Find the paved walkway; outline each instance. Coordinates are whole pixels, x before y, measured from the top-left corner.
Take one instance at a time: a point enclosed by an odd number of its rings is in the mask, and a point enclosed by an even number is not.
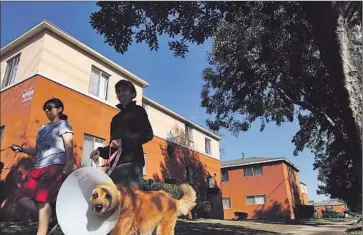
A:
[[[303,225],[296,225],[274,224],[250,222],[246,222],[214,220],[200,220],[196,221],[178,221],[175,233],[177,235],[191,235],[189,234],[197,235],[276,235],[280,234],[291,235],[342,235],[347,229],[351,228],[354,221],[317,221],[306,223]],[[35,235],[37,228],[37,223],[5,222],[0,222],[0,235]],[[53,235],[64,235],[59,227]]]
[[[355,221],[345,221],[343,222],[331,222],[317,223],[313,223],[310,225],[304,225],[302,226],[298,229],[294,231],[289,231],[283,234],[300,235],[342,235],[347,229],[351,228],[352,224]]]

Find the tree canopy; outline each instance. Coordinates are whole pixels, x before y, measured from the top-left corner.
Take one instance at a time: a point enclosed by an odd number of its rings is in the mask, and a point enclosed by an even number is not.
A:
[[[166,34],[173,38],[168,44],[174,55],[183,57],[188,53],[188,43],[200,44],[212,37],[213,44],[208,54],[209,66],[202,71],[204,85],[201,94],[201,106],[206,108],[207,113],[214,115],[213,120],[207,120],[208,126],[213,130],[225,128],[237,135],[242,131],[248,131],[252,123],[260,121],[262,132],[267,122],[272,122],[278,125],[298,119],[300,129],[291,140],[296,146],[294,156],[307,147],[315,154],[315,167],[319,172],[318,180],[322,182],[318,193],[327,194],[344,200],[349,204],[361,207],[362,150],[361,146],[362,84],[361,80],[362,46],[361,40],[362,2],[320,2],[316,3],[304,2],[201,2],[97,2],[100,10],[91,15],[91,24],[117,52],[125,53],[135,39],[137,43],[146,42],[152,50],[159,50],[158,36]]]

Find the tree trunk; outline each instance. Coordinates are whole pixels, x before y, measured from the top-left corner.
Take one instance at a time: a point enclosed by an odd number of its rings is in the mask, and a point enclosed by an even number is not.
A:
[[[341,112],[334,117],[334,121],[339,120],[340,124],[341,133],[337,133],[347,146],[347,150],[351,156],[357,177],[360,181],[359,183],[361,188],[362,162],[362,147],[361,143],[362,127],[362,82],[361,78],[362,48],[361,40],[362,36],[362,24],[349,24],[356,11],[361,14],[360,10],[348,2],[300,2],[303,8],[316,36],[316,41],[320,50],[322,60],[326,67],[334,87],[335,92],[339,98],[338,102]],[[357,52],[353,54],[351,48]]]

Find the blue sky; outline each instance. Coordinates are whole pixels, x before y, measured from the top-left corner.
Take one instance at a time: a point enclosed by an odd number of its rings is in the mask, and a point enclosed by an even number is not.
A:
[[[146,44],[133,44],[126,54],[122,55],[115,52],[113,48],[104,43],[104,39],[93,30],[89,23],[91,13],[97,11],[96,2],[1,2],[1,47],[2,47],[21,34],[37,24],[42,20],[46,19],[59,27],[63,30],[97,51],[147,81],[151,85],[143,91],[145,95],[185,117],[205,127],[205,120],[208,116],[204,109],[200,107],[200,92],[203,82],[201,78],[202,69],[207,66],[207,50],[211,44],[210,40],[201,46],[192,45],[189,53],[185,59],[175,58],[172,53],[167,47],[168,38],[164,37],[161,38],[159,51],[150,51]],[[292,123],[279,127],[273,124],[267,125],[264,132],[259,132],[259,125],[253,125],[250,131],[241,134],[236,138],[226,131],[222,131],[222,137],[221,146],[223,150],[222,160],[240,159],[242,151],[246,157],[254,156],[275,157],[286,157],[300,169],[299,178],[307,184],[309,200],[319,201],[327,198],[316,194],[317,184],[317,172],[313,170],[314,157],[309,150],[305,150],[297,158],[292,155],[294,148],[291,140],[298,129],[298,124]]]

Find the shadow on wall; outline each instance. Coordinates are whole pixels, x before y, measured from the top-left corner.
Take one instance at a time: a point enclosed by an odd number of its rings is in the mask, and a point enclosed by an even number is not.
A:
[[[287,199],[282,203],[275,201],[273,201],[272,205],[268,206],[264,205],[260,207],[253,212],[254,216],[255,219],[264,220],[276,221],[289,220],[291,219],[291,213],[288,199]]]
[[[6,157],[7,163],[4,167],[4,170],[9,170],[9,172],[4,179],[3,174],[5,172],[0,172],[1,179],[0,184],[0,221],[19,221],[38,220],[30,212],[29,210],[21,205],[15,200],[15,196],[17,192],[17,189],[23,188],[23,183],[28,172],[34,167],[35,159],[32,157],[26,155],[13,153],[11,150],[7,150],[8,152]],[[78,151],[77,151],[79,147],[75,141],[74,144],[74,164],[76,169],[80,164],[80,157]],[[24,132],[20,137],[21,146],[34,147],[29,144],[28,138]],[[8,159],[19,159],[14,162]],[[36,120],[35,123],[38,124],[40,120]]]
[[[18,188],[23,187],[22,182],[25,178],[28,173],[34,166],[34,159],[25,155],[25,156],[18,154],[13,153],[11,150],[7,150],[8,152],[6,159],[7,164],[5,167],[9,169],[9,173],[5,177],[1,177],[0,186],[0,203],[1,207],[0,214],[0,221],[7,221],[16,222],[20,221],[27,222],[30,220],[35,221],[37,220],[37,215],[36,217],[14,199]],[[74,162],[75,168],[79,167],[81,162],[81,158],[82,146],[77,146],[79,145],[74,141]],[[30,143],[26,134],[24,133],[20,138],[20,142],[22,146],[33,147],[28,143]],[[161,205],[161,203],[156,197],[153,202],[156,204]],[[132,200],[132,204],[136,204],[135,196]],[[8,159],[19,159],[15,162],[11,161]],[[22,229],[20,234],[26,234]],[[39,123],[38,119],[34,123]],[[33,232],[28,234],[34,234]]]
[[[301,198],[301,194],[299,186],[299,182],[297,181],[295,169],[294,171],[290,166],[288,169],[288,177],[291,194],[292,202],[292,206],[294,207],[297,205],[301,205],[302,203]]]
[[[173,183],[179,184],[187,182],[196,190],[198,205],[192,210],[193,218],[203,217],[216,218],[223,218],[223,212],[220,189],[213,175],[207,171],[207,166],[202,163],[199,158],[199,154],[194,149],[193,143],[186,138],[184,131],[177,127],[176,127],[169,133],[167,147],[160,146],[161,152],[163,154],[164,160],[160,164],[160,168],[161,176],[154,174],[153,179],[160,182]],[[206,201],[210,202],[209,206],[205,203]]]
[[[290,166],[288,169],[288,181],[290,189],[291,195],[286,195],[286,198],[279,201],[273,200],[271,206],[271,203],[259,206],[252,214],[253,219],[267,220],[272,221],[283,221],[290,220],[294,217],[298,216],[293,214],[297,211],[295,206],[301,205],[301,196],[300,191],[295,172]],[[269,200],[269,197],[277,188],[285,183],[285,178],[273,191],[266,195],[266,199]],[[291,203],[289,201],[288,196],[291,196]],[[292,208],[294,212],[290,210],[290,203]]]

